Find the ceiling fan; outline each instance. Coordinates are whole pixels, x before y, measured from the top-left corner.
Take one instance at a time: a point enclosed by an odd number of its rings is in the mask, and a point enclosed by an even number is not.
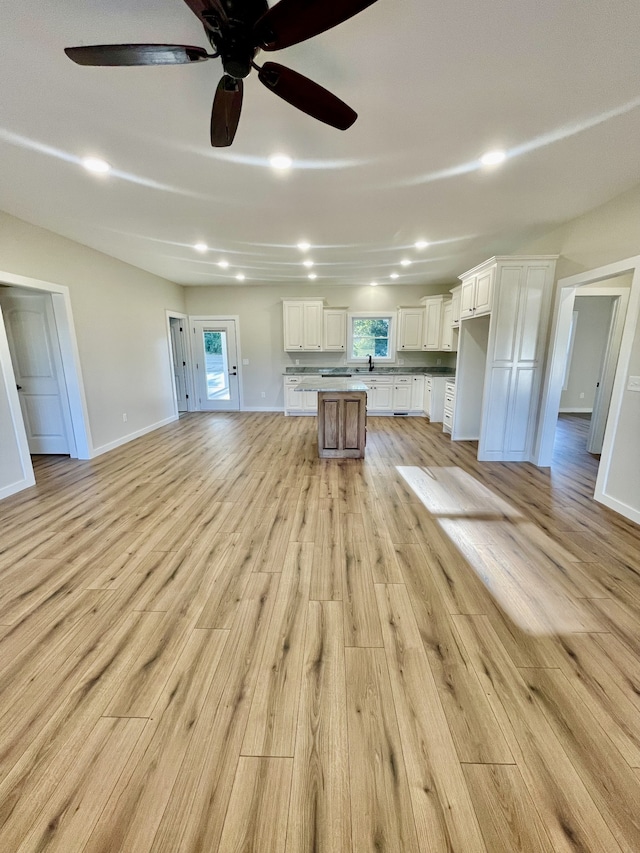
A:
[[[253,61],[259,50],[274,51],[299,43],[338,25],[372,5],[376,0],[281,0],[270,9],[266,0],[184,0],[199,19],[214,50],[213,55],[198,46],[151,44],[98,45],[66,48],[64,53],[77,64],[91,66],[118,66],[186,64],[220,57],[225,72],[218,85],[214,99],[211,123],[211,144],[216,147],[230,146],[235,136],[240,116],[243,97],[243,79],[255,68],[262,83],[279,97],[311,116],[340,130],[347,130],[356,121],[357,113],[336,96],[308,78],[291,69],[274,62],[266,62],[260,67]]]

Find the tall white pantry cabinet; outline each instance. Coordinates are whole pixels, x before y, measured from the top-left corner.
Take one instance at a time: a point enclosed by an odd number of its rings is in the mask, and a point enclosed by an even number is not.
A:
[[[502,256],[492,258],[461,276],[462,293],[470,293],[479,281],[483,281],[483,292],[491,294],[490,314],[483,303],[480,313],[470,303],[461,313],[456,380],[455,406],[452,429],[452,440],[478,440],[478,459],[482,461],[530,461],[539,405],[545,344],[557,256]]]

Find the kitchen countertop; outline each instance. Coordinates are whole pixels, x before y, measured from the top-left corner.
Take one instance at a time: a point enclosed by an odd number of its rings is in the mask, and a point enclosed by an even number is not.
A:
[[[317,391],[334,393],[335,392],[366,392],[368,389],[365,383],[359,379],[351,379],[347,377],[322,377],[318,376],[303,380],[294,390],[297,391]]]
[[[386,367],[375,367],[373,371],[369,371],[367,367],[358,368],[340,367],[336,368],[308,367],[301,367],[297,366],[285,368],[284,375],[314,375],[328,377],[352,377],[364,378],[368,376],[391,375],[421,375],[455,377],[455,368],[435,366],[423,367],[406,367],[402,366]]]

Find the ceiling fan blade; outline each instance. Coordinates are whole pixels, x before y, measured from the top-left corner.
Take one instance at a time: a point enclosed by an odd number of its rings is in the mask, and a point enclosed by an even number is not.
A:
[[[332,28],[338,25],[372,5],[377,0],[281,0],[257,21],[254,32],[256,44],[266,50],[278,50],[296,44]]]
[[[266,62],[259,71],[259,78],[264,85],[280,97],[298,109],[319,120],[340,130],[347,130],[357,120],[357,113],[337,97],[313,81],[298,73],[277,63]]]
[[[240,117],[243,97],[243,81],[232,77],[228,75],[224,75],[219,82],[214,100],[211,123],[211,143],[213,147],[226,147],[231,145],[235,136]]]
[[[124,45],[98,45],[66,48],[65,52],[68,57],[78,64],[88,66],[133,66],[186,64],[205,60],[211,57],[204,49],[198,47],[178,45],[138,44],[126,44]]]

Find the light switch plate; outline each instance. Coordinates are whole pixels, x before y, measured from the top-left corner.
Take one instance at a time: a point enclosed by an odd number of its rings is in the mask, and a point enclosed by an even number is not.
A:
[[[243,358],[242,363],[242,364],[246,366],[249,365],[249,359],[247,358]]]
[[[640,392],[640,376],[629,376],[627,390],[633,391]]]

